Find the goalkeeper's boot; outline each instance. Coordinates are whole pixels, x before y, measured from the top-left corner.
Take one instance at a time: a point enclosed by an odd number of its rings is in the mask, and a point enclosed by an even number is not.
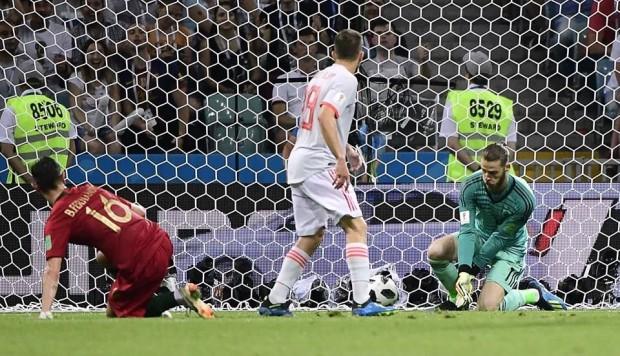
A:
[[[533,278],[527,278],[527,285],[529,288],[536,289],[539,293],[539,299],[536,304],[540,309],[545,310],[551,311],[560,310],[567,310],[567,306],[563,300],[549,291],[537,280]]]
[[[197,285],[192,283],[188,283],[184,286],[179,288],[179,292],[182,296],[184,301],[185,306],[196,312],[200,317],[206,319],[210,319],[215,317],[213,310],[210,305],[203,302],[201,298],[201,294],[199,289]]]
[[[395,313],[395,307],[389,307],[383,306],[375,302],[373,302],[369,299],[368,301],[362,304],[354,304],[352,308],[352,314],[356,316],[382,316],[391,315]]]
[[[266,297],[261,304],[258,310],[259,315],[263,316],[286,317],[292,317],[293,313],[289,309],[291,301],[279,304],[275,304],[270,301],[268,297]]]

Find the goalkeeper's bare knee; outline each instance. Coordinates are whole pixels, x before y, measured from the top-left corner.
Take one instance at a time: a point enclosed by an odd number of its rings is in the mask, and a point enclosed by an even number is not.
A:
[[[505,291],[500,285],[496,283],[491,281],[487,281],[484,285],[481,292],[477,302],[478,310],[483,311],[495,311],[499,310],[505,295]]]
[[[427,256],[428,260],[441,261],[452,261],[455,254],[453,236],[449,235],[433,241],[429,247],[427,252]]]
[[[501,303],[501,300],[498,304],[498,302],[493,300],[488,299],[486,300],[478,300],[478,310],[481,311],[498,311]]]

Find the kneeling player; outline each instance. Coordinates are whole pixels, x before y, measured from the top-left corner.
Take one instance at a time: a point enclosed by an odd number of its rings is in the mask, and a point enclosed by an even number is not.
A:
[[[213,310],[201,300],[197,286],[190,283],[171,292],[159,293],[154,296],[167,272],[172,255],[172,245],[168,235],[155,223],[144,218],[144,209],[101,188],[86,184],[74,188],[66,189],[64,181],[64,174],[58,164],[52,158],[46,157],[34,164],[31,170],[34,181],[33,187],[42,194],[53,208],[45,226],[45,242],[47,263],[43,277],[42,306],[40,318],[52,319],[51,308],[57,289],[61,264],[69,243],[94,247],[103,253],[109,265],[117,270],[116,278],[109,293],[107,315],[111,317],[151,317],[160,316],[164,311],[179,305],[184,305],[194,310],[203,318],[213,318]]]
[[[533,193],[525,181],[509,173],[510,166],[506,150],[497,144],[491,144],[482,151],[481,172],[474,173],[462,183],[459,202],[460,220],[460,231],[456,234],[446,236],[433,242],[428,250],[428,259],[434,273],[450,294],[450,299],[439,307],[445,309],[463,309],[472,301],[471,294],[473,290],[472,281],[475,275],[483,268],[491,266],[478,300],[478,310],[515,310],[526,304],[536,304],[539,308],[547,310],[567,309],[565,303],[534,279],[527,280],[530,289],[522,290],[515,289],[522,274],[528,239],[526,224],[532,213],[536,203]],[[453,262],[458,261],[458,270]]]

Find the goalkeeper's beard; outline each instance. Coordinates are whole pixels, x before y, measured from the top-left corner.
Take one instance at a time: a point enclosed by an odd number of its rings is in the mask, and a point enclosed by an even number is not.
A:
[[[493,183],[489,183],[485,181],[485,183],[489,191],[495,192],[499,192],[504,189],[503,188],[504,185],[507,181],[507,171],[504,170],[501,176]]]

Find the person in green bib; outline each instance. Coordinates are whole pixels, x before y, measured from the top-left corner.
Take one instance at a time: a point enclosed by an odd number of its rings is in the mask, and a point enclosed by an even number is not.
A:
[[[33,74],[18,90],[22,95],[9,98],[0,118],[0,150],[7,160],[9,165],[9,171],[7,183],[15,183],[19,184],[32,183],[32,177],[29,171],[30,167],[39,159],[45,157],[51,157],[58,162],[64,170],[68,167],[75,152],[75,145],[74,140],[77,136],[77,131],[71,120],[69,112],[66,107],[47,96],[43,94],[44,84],[43,78]]]
[[[509,173],[508,153],[504,147],[497,144],[492,144],[480,151],[480,160],[481,170],[472,174],[461,184],[459,198],[459,215],[460,227],[458,232],[435,240],[431,244],[427,252],[428,261],[435,275],[448,292],[448,300],[438,307],[445,310],[466,310],[473,301],[473,280],[478,273],[489,268],[477,301],[478,311],[512,311],[528,304],[533,304],[544,310],[559,310],[566,309],[565,303],[546,289],[540,282],[532,278],[526,278],[527,289],[517,290],[524,267],[525,257],[529,238],[526,225],[536,206],[535,194],[524,180]]]
[[[464,90],[450,90],[447,96],[441,122],[440,136],[446,139],[450,152],[446,175],[448,182],[461,182],[472,173],[480,170],[480,159],[479,154],[489,143],[504,143],[514,152],[516,147],[517,135],[516,125],[513,114],[513,101],[488,89],[488,83],[493,74],[493,66],[487,55],[479,51],[466,54],[463,58],[462,73],[469,80],[468,88]],[[515,157],[510,157],[511,163]]]

